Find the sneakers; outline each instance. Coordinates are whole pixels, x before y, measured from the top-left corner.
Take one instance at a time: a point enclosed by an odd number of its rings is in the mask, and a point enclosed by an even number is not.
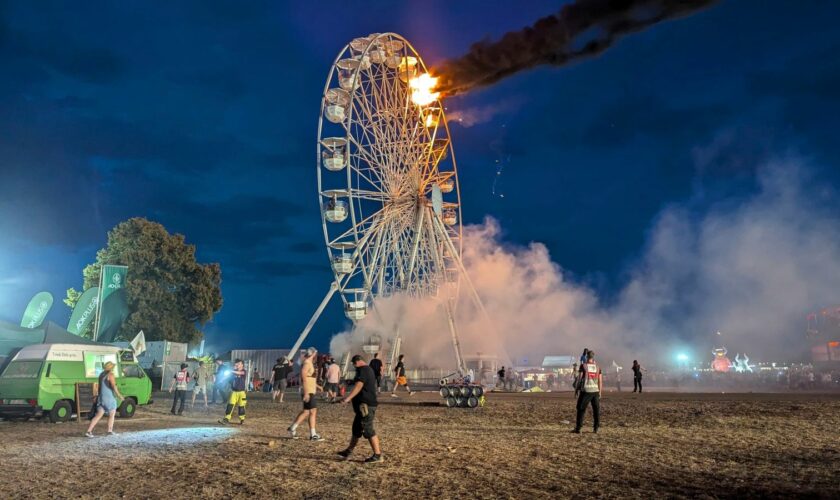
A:
[[[91,432],[86,432],[85,435],[85,437],[89,438],[93,438],[95,437],[93,433]]]
[[[598,429],[599,430],[596,426],[593,430],[593,433],[598,433]]]
[[[580,434],[580,429],[573,429],[571,432],[571,433]]]
[[[242,425],[244,425],[244,419],[240,419],[239,422],[240,427]]]
[[[310,441],[316,442],[323,441],[324,439],[324,438],[317,434],[315,434],[310,436]]]
[[[364,463],[379,463],[384,462],[382,455],[378,455],[374,454],[364,460]]]
[[[112,431],[108,431],[107,434],[109,436],[116,436],[117,434],[116,432]]]
[[[297,439],[296,432],[296,430],[291,427],[290,427],[286,429],[288,430],[287,431],[290,439]]]
[[[393,398],[397,398],[398,396],[396,394],[392,393],[391,396]]]
[[[223,425],[227,425],[231,422],[230,421],[224,418],[222,418],[218,420],[218,424],[219,423]]]
[[[337,452],[337,453],[341,458],[345,460],[349,459],[350,456],[353,450],[347,449]]]
[[[413,396],[417,393],[413,391],[411,391],[410,393],[409,391],[409,396]]]

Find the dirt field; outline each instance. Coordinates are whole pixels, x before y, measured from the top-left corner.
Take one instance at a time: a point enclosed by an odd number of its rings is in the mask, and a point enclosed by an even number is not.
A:
[[[0,422],[0,478],[5,498],[67,498],[71,497],[182,498],[280,497],[299,498],[526,498],[566,497],[584,492],[594,496],[653,497],[670,496],[711,497],[837,497],[840,487],[840,395],[774,394],[740,394],[606,393],[602,399],[602,429],[593,435],[589,418],[583,434],[571,434],[574,404],[572,394],[489,394],[487,407],[475,410],[421,406],[439,399],[427,393],[395,400],[386,397],[376,416],[386,462],[367,465],[360,462],[370,451],[363,442],[348,463],[333,454],[346,446],[353,414],[349,406],[321,404],[319,432],[327,439],[319,443],[284,438],[285,429],[301,405],[297,396],[282,404],[273,404],[261,394],[250,396],[246,425],[224,428],[215,423],[222,407],[192,411],[185,418],[169,416],[166,396],[158,395],[156,404],[140,409],[134,419],[117,422],[118,436],[86,439],[82,423]],[[104,421],[96,432],[106,431]]]

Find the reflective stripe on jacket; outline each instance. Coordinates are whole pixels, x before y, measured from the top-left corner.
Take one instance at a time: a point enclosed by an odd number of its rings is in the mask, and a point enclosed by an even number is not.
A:
[[[583,392],[591,393],[600,391],[599,386],[599,370],[597,366],[594,362],[588,362],[584,364],[584,375]]]

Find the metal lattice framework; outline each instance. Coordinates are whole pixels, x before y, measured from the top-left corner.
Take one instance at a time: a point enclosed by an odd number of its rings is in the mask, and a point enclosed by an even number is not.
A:
[[[333,63],[324,89],[318,131],[318,189],[324,236],[335,279],[327,295],[292,350],[294,354],[333,294],[339,291],[348,318],[355,321],[364,318],[377,299],[399,293],[415,297],[440,296],[445,304],[459,369],[463,367],[453,317],[454,302],[464,272],[461,261],[462,235],[460,197],[456,163],[443,107],[436,97],[417,102],[414,82],[428,72],[426,66],[407,40],[393,32],[356,38],[345,46]]]

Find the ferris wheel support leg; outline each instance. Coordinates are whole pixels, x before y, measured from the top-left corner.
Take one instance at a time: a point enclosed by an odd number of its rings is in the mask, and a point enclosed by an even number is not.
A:
[[[290,351],[288,357],[289,360],[293,360],[294,356],[309,333],[317,320],[322,313],[329,301],[338,289],[338,285],[334,280],[330,286],[329,290],[319,306],[302,332],[294,345]]]
[[[457,368],[461,376],[463,376],[467,373],[461,352],[460,344],[455,324],[454,317],[450,300],[445,300],[445,309],[456,359]]]
[[[462,261],[446,231],[445,227],[437,215],[435,215],[434,220],[442,239],[456,262],[459,270],[464,278],[470,291],[470,293],[476,305],[481,311],[487,321],[492,325],[488,314],[464,266]]]

